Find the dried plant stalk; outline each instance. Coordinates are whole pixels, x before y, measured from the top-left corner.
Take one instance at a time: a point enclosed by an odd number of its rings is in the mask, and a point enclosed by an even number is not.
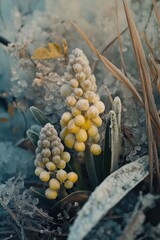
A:
[[[160,14],[155,0],[152,0],[153,6],[156,16],[159,26],[160,26]]]
[[[158,65],[155,60],[153,55],[151,54],[149,54],[149,61],[150,61],[148,65],[150,69],[150,71],[152,75],[153,81],[154,81],[158,91],[158,92],[160,96],[160,70]]]
[[[119,97],[115,97],[114,101],[113,102],[113,110],[110,111],[109,116],[110,114],[110,118],[111,126],[110,124],[111,134],[111,168],[110,172],[112,173],[114,171],[118,169],[119,155],[120,157],[121,149],[121,110],[122,106],[121,105],[121,101]]]
[[[151,120],[150,113],[151,113],[157,127],[158,132],[160,132],[160,121],[153,94],[151,82],[149,72],[148,65],[145,56],[141,41],[139,35],[132,17],[127,3],[126,0],[123,0],[124,7],[128,24],[132,42],[134,50],[138,68],[142,87],[143,92],[144,104],[146,115],[146,120],[148,136],[149,160],[150,158],[150,187],[152,190],[153,174],[153,153],[154,149],[153,146],[154,140],[152,128],[151,124]]]
[[[119,26],[118,17],[118,2],[119,1],[115,0],[116,10],[116,20],[117,32],[119,44],[120,56],[121,60],[122,68],[125,74],[126,77],[127,75],[127,73],[125,64],[123,56],[122,47],[122,42],[120,34]]]

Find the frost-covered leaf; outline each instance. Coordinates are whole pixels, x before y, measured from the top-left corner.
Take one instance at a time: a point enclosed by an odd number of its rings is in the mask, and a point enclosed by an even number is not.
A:
[[[42,127],[39,125],[34,125],[36,124],[32,125],[30,129],[35,132],[39,135]]]
[[[71,226],[71,231],[68,240],[82,240],[99,221],[103,216],[107,214],[109,210],[113,207],[132,189],[147,176],[149,175],[148,166],[148,156],[144,156],[137,160],[126,165],[114,172],[101,183],[91,195],[89,199],[80,212],[72,227]]]
[[[34,165],[33,162],[34,158],[34,154],[30,151],[20,148],[22,147],[16,146],[11,142],[7,141],[2,142],[1,140],[0,142],[0,168],[1,172],[0,177],[0,181],[3,181],[18,174],[19,172],[30,177],[33,175],[34,175],[33,170]]]
[[[51,123],[52,125],[52,123],[39,109],[33,106],[31,106],[30,109],[31,112],[37,121],[43,126],[48,123]]]
[[[32,130],[28,130],[27,133],[27,135],[29,139],[35,147],[37,147],[37,143],[39,139],[39,135],[35,132]]]
[[[36,49],[33,54],[32,57],[33,60],[44,60],[48,59],[61,58],[63,57],[62,50],[61,46],[56,43],[48,43],[48,47],[45,48],[43,47]]]

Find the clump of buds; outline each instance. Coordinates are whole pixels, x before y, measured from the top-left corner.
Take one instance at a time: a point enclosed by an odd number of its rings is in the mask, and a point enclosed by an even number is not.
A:
[[[72,188],[74,183],[78,180],[78,176],[76,173],[72,172],[67,173],[64,169],[65,169],[66,165],[70,160],[70,155],[68,152],[64,151],[64,147],[62,143],[61,144],[61,140],[58,136],[57,132],[54,127],[54,126],[49,123],[47,123],[41,130],[37,148],[36,149],[36,155],[35,164],[36,168],[35,171],[35,175],[39,177],[41,181],[49,183],[49,187],[45,192],[46,197],[50,199],[56,199],[61,186],[63,184],[66,189],[70,189]]]
[[[64,140],[65,145],[69,148],[74,148],[78,152],[83,152],[85,149],[85,142],[89,142],[91,146],[90,148],[91,152],[95,155],[99,155],[101,152],[101,147],[98,143],[100,139],[100,135],[98,131],[98,127],[102,126],[102,120],[99,114],[104,113],[105,107],[99,96],[96,92],[97,88],[95,76],[91,74],[91,70],[88,60],[81,49],[75,49],[69,57],[69,63],[67,67],[67,72],[65,73],[65,77],[66,83],[62,86],[61,91],[62,96],[66,97],[66,104],[71,110],[70,112],[66,112],[62,115],[60,123],[62,128],[60,135],[61,139]]]

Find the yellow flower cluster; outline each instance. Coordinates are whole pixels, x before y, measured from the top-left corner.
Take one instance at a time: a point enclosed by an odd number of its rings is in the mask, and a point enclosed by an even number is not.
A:
[[[101,102],[99,96],[96,92],[97,88],[95,76],[91,74],[91,70],[88,60],[81,49],[75,49],[69,57],[69,63],[67,67],[67,72],[65,73],[65,77],[66,83],[62,86],[61,91],[62,96],[66,97],[66,102],[67,106],[71,108],[71,112],[65,112],[62,116],[60,122],[62,129],[60,136],[63,141],[68,148],[74,148],[78,152],[83,152],[85,149],[85,143],[86,141],[91,143],[91,152],[95,155],[99,155],[101,152],[101,148],[98,143],[100,139],[100,135],[98,131],[98,127],[102,126],[102,120],[99,115],[105,111],[105,107],[102,101]]]
[[[35,164],[36,168],[35,171],[35,175],[39,177],[41,181],[45,182],[49,182],[49,187],[45,192],[46,197],[50,199],[54,199],[58,196],[58,192],[60,188],[61,184],[64,184],[65,189],[69,189],[72,188],[74,183],[78,180],[78,176],[76,173],[72,172],[67,173],[64,169],[65,169],[66,165],[70,160],[70,155],[68,152],[64,151],[64,147],[62,143],[61,144],[61,139],[59,138],[57,132],[54,127],[49,123],[47,123],[41,130],[37,148],[36,149],[36,155]]]

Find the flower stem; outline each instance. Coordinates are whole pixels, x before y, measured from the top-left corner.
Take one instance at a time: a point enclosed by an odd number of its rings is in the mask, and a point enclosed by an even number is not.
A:
[[[90,152],[90,148],[88,142],[86,145],[85,155],[86,167],[88,175],[90,182],[91,185],[93,189],[99,184],[96,171],[94,160],[92,153]]]

